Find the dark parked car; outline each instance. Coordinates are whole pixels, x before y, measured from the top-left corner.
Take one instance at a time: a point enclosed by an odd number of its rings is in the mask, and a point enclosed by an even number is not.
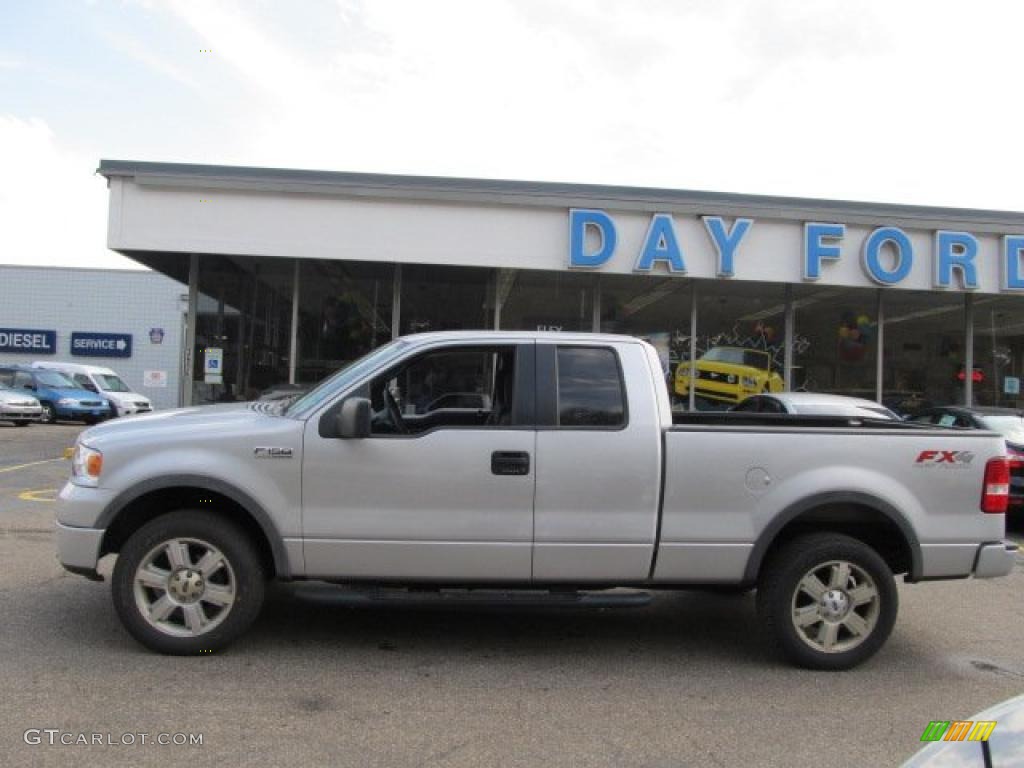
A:
[[[908,421],[939,426],[992,430],[1003,435],[1006,441],[1007,453],[1011,459],[1011,478],[1010,501],[1011,510],[1017,512],[1024,510],[1024,412],[1016,409],[978,406],[943,406],[924,410],[911,417]]]

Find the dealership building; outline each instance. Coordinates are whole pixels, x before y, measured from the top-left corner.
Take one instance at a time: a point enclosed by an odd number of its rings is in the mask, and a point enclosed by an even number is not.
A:
[[[38,361],[74,363],[114,369],[129,387],[150,399],[156,409],[175,407],[182,399],[181,363],[188,293],[181,283],[151,271],[0,265],[0,366]],[[212,309],[202,304],[199,309]]]
[[[180,391],[183,404],[245,398],[281,382],[309,384],[396,336],[430,330],[481,329],[613,332],[645,337],[658,347],[668,374],[680,364],[701,374],[699,360],[716,348],[759,350],[788,388],[869,397],[907,410],[926,404],[968,403],[1018,406],[1024,365],[1024,214],[1018,213],[606,186],[381,175],[103,160],[98,170],[109,182],[108,247],[182,284],[185,318]],[[680,398],[680,407],[703,405],[691,390]]]

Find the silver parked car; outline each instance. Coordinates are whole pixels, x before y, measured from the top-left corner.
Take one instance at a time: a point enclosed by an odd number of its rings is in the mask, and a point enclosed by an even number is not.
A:
[[[43,411],[39,400],[25,392],[0,385],[0,421],[9,421],[18,426],[27,426],[31,421],[41,421]]]
[[[737,412],[783,414],[814,415],[896,420],[901,420],[895,412],[875,401],[859,398],[823,393],[801,392],[781,392],[750,397],[730,410]]]

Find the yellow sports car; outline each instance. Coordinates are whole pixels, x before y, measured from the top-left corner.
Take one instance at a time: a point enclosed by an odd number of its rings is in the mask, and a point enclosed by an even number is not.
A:
[[[696,395],[710,399],[731,404],[738,403],[753,395],[771,392],[781,392],[784,388],[783,378],[771,368],[771,355],[765,351],[737,347],[715,346],[696,361]],[[683,361],[676,369],[674,392],[681,397],[689,397],[691,365]]]

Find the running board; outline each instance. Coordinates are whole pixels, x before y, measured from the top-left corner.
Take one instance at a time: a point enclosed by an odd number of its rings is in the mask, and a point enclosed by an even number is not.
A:
[[[301,599],[342,606],[372,606],[392,605],[422,608],[456,608],[464,606],[503,608],[631,608],[648,606],[653,598],[649,592],[637,590],[618,590],[606,592],[476,589],[441,589],[435,590],[392,588],[347,588],[329,585],[296,584],[289,587],[293,595]]]

